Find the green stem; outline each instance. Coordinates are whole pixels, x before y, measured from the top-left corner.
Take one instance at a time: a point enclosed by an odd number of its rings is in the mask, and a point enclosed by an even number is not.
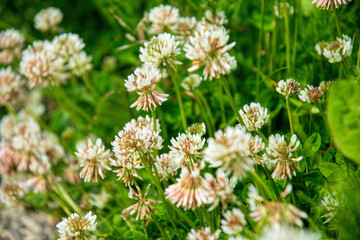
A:
[[[291,70],[290,52],[290,36],[289,23],[289,19],[288,12],[286,8],[286,2],[285,0],[283,1],[284,7],[284,14],[285,30],[285,34],[286,52],[286,60],[287,72],[290,72]]]
[[[261,186],[262,188],[265,192],[268,197],[270,197],[270,199],[275,200],[276,200],[276,199],[273,194],[270,190],[266,184],[261,178],[255,171],[250,172],[251,176],[252,175],[254,182]]]
[[[228,99],[231,106],[237,118],[241,125],[244,125],[241,117],[238,110],[237,109],[233,98],[227,83],[222,77],[221,80],[223,86]]]
[[[85,83],[86,87],[91,93],[94,96],[98,98],[100,97],[99,93],[97,92],[90,82],[87,74],[84,74],[82,77],[83,82]]]
[[[266,145],[268,144],[268,137],[267,139],[263,133],[262,132],[260,128],[259,130],[258,128],[257,133],[263,140]]]
[[[224,104],[224,100],[222,86],[222,79],[220,79],[219,93],[220,93],[219,101],[221,112],[221,123],[226,123],[225,109]]]
[[[212,232],[216,230],[215,229],[214,226],[209,217],[208,213],[204,207],[202,207],[201,206],[200,211],[208,225],[211,229]]]
[[[337,32],[339,37],[342,37],[342,32],[340,23],[340,19],[338,10],[337,8],[334,10],[335,20]]]
[[[151,110],[152,115],[153,125],[154,132],[158,131],[157,130],[157,125],[156,116],[156,112],[155,111],[157,110],[153,109],[155,110]]]
[[[155,216],[156,215],[152,214],[152,219],[155,223],[159,229],[163,238],[166,239],[168,239],[168,237],[166,233]]]
[[[266,166],[264,167],[263,168],[263,169],[269,180],[278,200],[281,200],[279,191],[278,190],[275,183],[273,178],[272,178],[271,174],[267,168]]]
[[[326,126],[327,126],[327,119],[325,113],[322,108],[319,102],[316,102],[316,104],[324,121]]]
[[[56,182],[55,181],[55,185],[57,189],[61,195],[65,200],[73,209],[76,212],[81,215],[82,215],[82,211],[72,199],[65,189],[60,183]]]
[[[16,119],[17,119],[17,115],[16,112],[13,107],[10,103],[8,103],[4,106],[6,106],[8,112]]]
[[[195,91],[196,97],[197,97],[199,101],[198,100],[198,104],[204,117],[204,121],[205,121],[207,128],[208,133],[209,131],[209,136],[212,137],[213,135],[213,133],[212,126],[208,117],[208,112],[206,111],[204,106],[198,94],[198,91]]]
[[[297,9],[295,27],[294,39],[293,48],[293,55],[292,62],[294,69],[295,67],[296,56],[296,52],[298,33],[299,24],[301,13],[301,0],[298,0],[297,3]],[[287,9],[286,10],[287,12]]]
[[[158,190],[160,196],[163,202],[165,211],[168,216],[170,221],[174,228],[179,238],[180,236],[180,235],[171,215],[168,208],[167,200],[166,200],[164,192],[162,188],[159,180],[158,175],[155,164],[153,164],[153,167],[157,177],[157,180],[152,173],[152,172],[146,161],[140,152],[138,152],[142,162],[148,174],[154,183]],[[152,161],[150,158],[150,163],[151,165]]]
[[[211,111],[211,109],[206,98],[204,96],[201,91],[197,90],[197,92],[200,98],[200,102],[201,100],[207,112],[209,120],[213,129],[213,131],[214,133],[216,129],[215,128],[215,121],[213,115]]]
[[[174,73],[171,67],[171,66],[168,65],[170,64],[166,64],[168,71],[174,84],[175,89],[176,93],[181,116],[182,124],[184,131],[186,131],[187,127],[187,123],[185,113],[183,104],[179,87],[178,82],[174,75]]]
[[[261,0],[261,27],[259,37],[259,44],[257,56],[257,68],[259,71],[257,75],[256,82],[256,101],[259,101],[260,95],[260,76],[261,60],[262,48],[262,44],[264,28],[265,9],[265,0]]]
[[[291,113],[291,111],[288,98],[286,96],[285,100],[286,98],[286,104],[288,117],[289,121],[290,129],[292,135],[294,134],[293,125]]]
[[[49,194],[51,198],[53,198],[54,201],[60,205],[60,206],[65,212],[69,217],[72,213],[69,209],[63,202],[56,194],[51,192],[50,190],[49,193]]]

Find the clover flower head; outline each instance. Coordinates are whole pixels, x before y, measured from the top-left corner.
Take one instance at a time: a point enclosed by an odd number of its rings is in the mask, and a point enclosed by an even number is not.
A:
[[[47,8],[42,10],[36,14],[34,20],[35,24],[35,28],[40,31],[45,32],[49,31],[53,32],[57,32],[59,30],[58,23],[59,25],[63,18],[63,14],[60,9],[53,7],[49,7]]]
[[[246,127],[249,131],[256,131],[262,128],[263,125],[266,124],[270,116],[268,113],[267,108],[262,107],[259,103],[251,103],[249,107],[249,105],[244,105],[243,110],[242,108],[239,112]]]

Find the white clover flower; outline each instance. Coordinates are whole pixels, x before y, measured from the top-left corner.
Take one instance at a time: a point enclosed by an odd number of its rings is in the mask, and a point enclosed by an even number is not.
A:
[[[292,135],[289,145],[286,141],[284,135],[277,134],[269,136],[269,143],[266,149],[266,154],[264,155],[265,159],[271,162],[275,165],[275,169],[272,174],[272,177],[280,179],[287,179],[287,178],[291,179],[293,175],[296,175],[295,168],[299,168],[295,163],[299,161],[304,157],[300,156],[295,158],[293,156],[293,152],[297,150],[298,146],[300,145],[300,141],[298,141],[296,135]]]
[[[257,240],[310,240],[321,240],[321,238],[320,234],[315,233],[305,229],[301,229],[293,227],[286,225],[279,225],[281,226],[269,227],[265,228],[260,236]]]
[[[34,87],[38,85],[44,87],[51,85],[55,85],[67,78],[67,76],[64,71],[65,69],[63,59],[59,58],[52,53],[54,45],[47,41],[36,41],[24,51],[22,59],[20,63],[20,73],[24,75],[28,79],[30,88]]]
[[[85,47],[85,43],[84,43],[82,38],[80,38],[78,34],[70,33],[63,33],[63,34],[56,36],[52,41],[52,45],[51,52],[57,56],[58,57],[62,57],[64,62],[68,61],[70,57],[81,52]]]
[[[166,180],[171,176],[172,176],[176,175],[177,171],[180,167],[180,166],[176,160],[176,156],[173,155],[175,154],[169,153],[170,154],[165,153],[158,156],[156,156],[155,165],[159,175],[161,177],[160,181]]]
[[[211,173],[205,173],[205,187],[208,193],[208,204],[212,204],[208,211],[214,210],[220,203],[223,210],[228,208],[228,203],[236,203],[238,198],[234,195],[233,191],[237,181],[236,177],[229,178],[221,168],[216,171],[216,177],[215,179]]]
[[[77,76],[82,76],[87,72],[91,70],[93,66],[92,65],[92,56],[88,56],[85,51],[80,51],[82,52],[76,53],[69,58],[69,60],[68,67],[71,72]]]
[[[264,160],[263,157],[262,157],[257,154],[265,149],[265,144],[262,140],[262,138],[257,135],[254,137],[255,136],[251,137],[251,138],[249,142],[249,147],[250,157],[258,164],[264,165],[263,164]]]
[[[195,123],[189,126],[186,131],[186,134],[193,134],[191,135],[200,134],[198,135],[203,136],[206,132],[206,125],[202,122],[201,124],[197,123]]]
[[[347,0],[313,0],[312,3],[312,4],[316,4],[316,7],[319,8],[328,10],[329,8],[331,9],[340,7],[347,4]],[[348,0],[348,2],[351,2],[351,0]]]
[[[178,137],[170,139],[170,143],[173,145],[169,146],[170,152],[176,159],[176,160],[181,167],[185,166],[190,169],[192,169],[197,166],[202,156],[202,151],[205,141],[201,134],[192,134],[188,133],[186,134],[182,133],[182,134],[179,133]]]
[[[182,63],[173,59],[173,58],[180,54],[180,50],[178,47],[180,41],[176,41],[174,36],[168,33],[163,33],[156,36],[152,37],[150,41],[144,43],[144,47],[140,47],[140,60],[144,63],[150,65],[154,65],[155,67],[164,66],[167,64],[174,68],[173,64],[180,64]]]
[[[328,59],[330,63],[340,62],[345,58],[350,56],[352,52],[353,47],[351,38],[344,34],[343,33],[343,38],[336,37],[338,39],[330,43],[325,47],[323,51],[323,55]]]
[[[320,82],[319,88],[318,88],[323,95],[327,93],[328,93],[330,84],[333,82],[331,81],[324,81]]]
[[[327,192],[323,199],[321,201],[321,205],[324,206],[325,210],[326,210],[326,214],[322,215],[323,218],[326,218],[324,222],[324,224],[329,222],[335,217],[340,206],[343,206],[345,203],[345,196],[344,194],[340,196],[339,195],[337,192],[332,192],[334,193]]]
[[[256,131],[262,128],[263,125],[266,124],[270,116],[267,112],[267,108],[262,107],[259,103],[251,103],[250,106],[246,104],[239,112],[246,127],[249,131]]]
[[[24,36],[18,31],[13,29],[10,29],[0,32],[0,63],[7,64],[9,64],[14,61],[14,59],[20,58],[23,45],[23,44],[25,40]]]
[[[247,171],[251,171],[253,169],[254,161],[250,157],[249,146],[249,142],[251,138],[251,135],[245,131],[245,129],[239,126],[231,127],[229,126],[225,128],[225,131],[219,130],[215,133],[215,138],[208,139],[208,145],[204,151],[204,157],[206,161],[210,163],[210,167],[219,167],[223,169],[225,173],[230,173],[240,179],[245,175]]]
[[[176,34],[179,39],[184,40],[186,41],[188,38],[192,33],[196,26],[197,22],[197,21],[195,17],[180,17],[177,21],[172,27],[172,31]]]
[[[327,47],[328,43],[326,42],[318,42],[315,46],[315,50],[319,56],[322,56],[323,54],[324,49]]]
[[[61,22],[63,18],[63,14],[60,9],[53,7],[48,7],[50,8],[43,9],[35,15],[34,21],[35,23],[35,28],[40,31],[45,32],[49,31],[54,32],[58,31],[59,29],[57,25]]]
[[[153,66],[146,65],[141,68],[137,68],[134,73],[129,76],[127,80],[125,80],[125,86],[130,93],[136,91],[141,96],[129,107],[136,107],[137,110],[144,109],[142,110],[148,111],[148,109],[152,110],[156,108],[157,104],[160,105],[168,98],[168,94],[160,93],[155,90],[155,86],[161,79],[161,75],[158,69]]]
[[[194,210],[208,203],[207,196],[207,192],[204,186],[204,180],[202,176],[201,178],[200,172],[197,168],[190,172],[187,168],[183,168],[181,173],[180,178],[176,179],[176,183],[171,185],[167,188],[165,190],[166,197],[172,204],[176,204],[177,207],[181,207],[187,210],[191,209]]]
[[[215,16],[212,11],[208,10],[206,10],[205,13],[205,18],[210,24],[217,25],[224,25],[228,23],[228,21],[227,19],[224,11],[217,11],[216,9]]]
[[[225,218],[221,220],[221,228],[223,232],[229,235],[237,235],[242,232],[246,224],[245,216],[240,209],[236,208],[234,208],[230,211],[226,211],[223,215],[224,217]]]
[[[25,84],[23,80],[20,75],[12,71],[11,67],[8,67],[4,69],[0,69],[0,105],[4,105],[8,103],[16,103],[19,99],[20,95],[23,91],[23,87]]]
[[[179,17],[179,10],[176,8],[169,5],[162,5],[155,7],[150,10],[148,15],[148,19],[152,24],[150,29],[150,33],[153,34],[157,34],[165,32],[167,29],[171,29],[176,22],[178,21]]]
[[[199,229],[198,231],[191,229],[191,233],[190,231],[187,236],[187,240],[218,240],[221,232],[219,229],[212,233],[210,227],[206,227],[206,228]]]
[[[308,85],[308,88],[304,89],[306,90],[301,90],[300,93],[299,97],[303,102],[312,103],[316,102],[321,98],[323,94],[320,90],[319,88]]]
[[[84,168],[80,171],[80,177],[83,178],[86,183],[91,181],[98,182],[99,175],[103,180],[105,177],[103,170],[106,169],[110,170],[109,165],[109,159],[111,156],[110,150],[106,150],[100,138],[98,138],[94,144],[91,139],[87,139],[89,141],[81,142],[77,145],[77,152],[74,154],[79,158],[80,162],[80,167]]]
[[[184,89],[188,91],[192,91],[196,89],[201,83],[202,81],[202,77],[197,74],[192,74],[188,76],[187,76],[183,81],[181,85]]]
[[[6,140],[7,141],[11,139],[11,138],[15,136],[15,126],[17,125],[17,121],[15,117],[11,114],[7,114],[1,119],[0,124],[0,135],[2,140]]]
[[[162,147],[163,140],[160,134],[160,124],[156,120],[156,127],[157,131],[154,131],[153,124],[153,120],[147,116],[144,118],[140,117],[136,120],[134,119],[127,123],[123,129],[115,136],[115,140],[111,143],[113,147],[113,151],[117,159],[116,165],[129,168],[132,167],[137,167],[141,166],[139,154],[144,154],[153,152],[155,150],[160,150]]]
[[[9,207],[17,204],[24,196],[24,190],[21,185],[21,183],[17,183],[13,181],[9,182],[2,183],[2,184],[0,187],[0,204],[1,202],[3,203],[7,206]]]
[[[137,203],[125,209],[125,211],[129,211],[130,216],[131,215],[135,213],[137,213],[136,218],[136,220],[141,219],[139,220],[146,219],[150,219],[151,217],[152,212],[153,212],[157,211],[154,206],[151,205],[153,204],[157,204],[161,203],[152,199],[146,199],[146,197],[148,193],[150,188],[150,183],[147,187],[146,192],[143,194],[141,190],[136,185],[137,192],[133,189],[130,186],[129,197],[130,198],[138,201],[137,202]]]
[[[274,13],[275,17],[280,18],[278,19],[283,19],[283,17],[285,13],[284,11],[287,11],[289,16],[294,14],[294,7],[290,5],[290,4],[286,2],[284,8],[284,3],[282,2],[281,1],[278,5],[277,1],[274,5]]]
[[[71,216],[67,218],[63,218],[61,222],[56,226],[61,237],[57,240],[79,239],[91,239],[92,237],[89,232],[95,231],[97,223],[96,222],[96,215],[92,215],[92,213],[90,210],[84,217],[80,217],[79,215],[75,213],[71,214]]]
[[[300,83],[299,83],[292,79],[287,79],[285,80],[281,80],[278,82],[278,86],[276,87],[276,91],[287,98],[295,94],[299,94],[300,92]]]
[[[199,30],[195,31],[194,35],[189,37],[189,41],[184,45],[185,55],[188,59],[192,60],[193,66],[187,70],[191,72],[196,70],[205,65],[203,72],[204,78],[206,79],[209,77],[211,81],[214,78],[218,78],[222,75],[228,74],[231,70],[236,68],[236,61],[234,57],[231,56],[226,52],[235,46],[235,42],[228,44],[229,36],[225,28],[221,26],[211,26],[207,28],[200,28]]]

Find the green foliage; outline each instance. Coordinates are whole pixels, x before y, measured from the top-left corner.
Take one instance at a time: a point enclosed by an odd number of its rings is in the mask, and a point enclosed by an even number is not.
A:
[[[359,83],[352,83],[344,81],[337,81],[332,84],[329,91],[328,117],[329,127],[336,145],[343,154],[360,164],[360,92],[360,87]]]

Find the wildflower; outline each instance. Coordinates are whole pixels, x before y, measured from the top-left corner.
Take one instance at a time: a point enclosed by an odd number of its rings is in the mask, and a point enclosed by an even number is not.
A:
[[[130,215],[137,213],[136,218],[136,220],[140,219],[140,220],[144,219],[148,219],[151,218],[152,211],[153,212],[157,210],[152,206],[152,203],[157,204],[161,202],[150,199],[146,199],[146,197],[148,193],[150,188],[150,184],[149,184],[144,195],[141,191],[136,185],[137,191],[137,192],[130,187],[129,196],[129,198],[136,200],[137,200],[137,203],[127,208],[127,211],[130,211]]]
[[[164,153],[159,156],[156,157],[155,164],[156,167],[159,175],[161,177],[160,181],[166,180],[171,176],[172,176],[176,175],[177,171],[179,168],[180,167],[177,161],[175,161],[176,157],[171,153],[167,154],[168,153]]]
[[[204,123],[198,124],[199,123],[195,123],[191,125],[187,128],[186,133],[189,134],[195,135],[198,134],[201,136],[203,136],[206,132],[206,127]]]
[[[173,137],[170,141],[172,145],[170,146],[169,146],[171,154],[172,154],[176,157],[176,161],[178,162],[180,166],[185,166],[191,169],[197,166],[197,164],[202,155],[201,151],[204,145],[205,141],[206,140],[202,138],[200,134],[191,134],[187,133],[187,134],[182,133],[181,135],[180,132],[178,136],[174,139]]]
[[[258,195],[256,188],[252,184],[249,194],[249,199],[248,199],[251,211],[250,216],[254,218],[261,225],[265,225],[269,224],[275,227],[279,227],[281,223],[294,224],[302,228],[303,224],[301,218],[307,218],[308,216],[306,213],[300,210],[290,203],[286,202],[274,202],[265,200],[264,198]]]
[[[150,107],[150,110],[155,109],[157,104],[161,105],[167,98],[169,94],[160,93],[155,90],[156,83],[160,81],[161,75],[158,69],[152,66],[145,66],[141,68],[137,68],[134,73],[129,76],[127,80],[125,80],[125,86],[129,92],[137,91],[140,96],[130,107],[136,107],[137,110],[140,110],[141,108],[147,112]]]
[[[172,27],[171,29],[176,33],[181,40],[187,40],[195,28],[197,23],[197,21],[195,17],[180,17]]]
[[[260,138],[257,134],[255,137],[251,137],[250,141],[249,142],[249,147],[250,157],[258,164],[263,164],[264,159],[260,156],[257,154],[265,149],[265,144],[266,143],[262,142],[262,138]]]
[[[192,74],[190,75],[184,79],[181,85],[184,89],[188,91],[192,91],[196,89],[201,83],[202,81],[202,77],[197,74]]]
[[[204,78],[207,79],[209,75],[210,81],[214,78],[218,78],[222,75],[228,74],[231,70],[236,68],[236,61],[234,57],[231,56],[226,52],[235,46],[235,42],[228,44],[229,36],[225,28],[221,26],[211,26],[208,28],[202,28],[196,31],[195,31],[194,35],[189,37],[189,41],[184,45],[184,49],[186,53],[186,57],[191,60],[193,65],[193,66],[187,70],[191,72],[196,70],[205,65],[203,72]]]
[[[233,207],[232,211],[226,211],[223,215],[225,219],[221,219],[221,228],[223,232],[229,235],[237,235],[242,232],[242,231],[246,224],[245,216],[240,209],[234,208]]]
[[[322,54],[323,56],[324,49],[327,47],[328,43],[326,42],[318,42],[315,46],[315,50],[317,53],[317,54],[321,56]]]
[[[46,41],[36,41],[23,52],[23,56],[20,65],[20,73],[24,75],[29,81],[29,85],[31,88],[38,85],[45,87],[51,85],[55,85],[67,78],[66,74],[64,73],[65,67],[61,58],[57,58],[52,52],[53,46],[50,42]]]
[[[316,7],[319,8],[328,10],[330,7],[330,9],[337,8],[343,5],[346,5],[347,3],[347,1],[345,0],[313,0],[312,3],[312,4],[316,4]],[[348,0],[348,2],[351,2],[351,0]]]
[[[70,57],[74,56],[75,54],[79,54],[85,47],[85,43],[84,43],[82,38],[80,38],[78,34],[70,33],[64,33],[55,37],[52,41],[52,46],[50,50],[53,54],[61,58],[64,62],[68,61]]]
[[[79,166],[77,164],[73,163],[70,163],[64,170],[64,178],[69,182],[73,184],[77,184],[81,183],[81,179],[80,179],[78,171],[79,171]]]
[[[172,28],[174,24],[178,21],[179,17],[179,10],[176,8],[169,5],[162,5],[155,7],[150,10],[148,17],[149,20],[152,24],[150,29],[150,33],[154,34],[158,34],[164,32],[168,29]]]
[[[113,170],[118,178],[117,180],[121,180],[124,182],[125,186],[133,185],[134,183],[134,179],[136,178],[142,179],[138,174],[136,171],[136,169],[143,168],[139,165],[141,164],[134,166],[131,164],[126,165],[128,166],[122,166],[122,164],[115,160],[111,159],[110,160],[112,165],[116,167],[121,167],[118,169]]]
[[[93,66],[92,65],[92,57],[87,55],[86,52],[82,51],[81,52],[74,54],[71,58],[70,56],[68,66],[71,72],[77,76],[82,76],[87,72],[91,70]]]
[[[248,147],[251,136],[250,134],[245,132],[245,129],[238,126],[234,127],[226,126],[224,133],[222,130],[218,130],[215,134],[215,138],[210,138],[208,141],[208,146],[204,149],[205,160],[210,163],[210,167],[221,167],[225,173],[230,173],[240,179],[244,176],[246,172],[252,170],[254,162],[249,156],[249,151]]]
[[[0,122],[0,136],[1,136],[3,140],[7,140],[8,142],[14,135],[15,137],[15,131],[14,131],[16,124],[17,126],[17,121],[15,117],[11,114],[8,114],[3,117]]]
[[[49,174],[50,168],[50,164],[46,162],[44,162],[32,161],[29,166],[29,170],[33,175],[33,177],[27,181],[28,185],[34,188],[34,192],[36,193],[40,193],[44,192],[49,189],[53,186],[55,180],[53,175]]]
[[[8,67],[4,69],[0,69],[0,105],[4,105],[8,103],[15,103],[19,98],[19,94],[21,94],[24,83],[20,75],[13,72],[11,68],[12,67]]]
[[[288,15],[293,15],[294,13],[294,7],[290,5],[290,4],[286,2],[284,8],[284,3],[280,2],[279,4],[275,3],[274,6],[274,15],[278,18],[282,20],[286,10],[287,12]]]
[[[210,212],[219,205],[220,201],[222,209],[226,209],[228,207],[228,203],[236,203],[238,198],[233,194],[233,190],[237,182],[237,178],[233,177],[229,179],[222,169],[218,169],[216,172],[216,179],[209,173],[205,173],[205,187],[208,193],[208,204],[212,204],[209,209]]]
[[[188,233],[187,238],[189,240],[215,240],[219,238],[221,231],[220,229],[216,230],[213,234],[211,231],[210,227],[208,227],[200,229],[197,231],[193,229],[192,228],[190,233]]]
[[[328,59],[330,63],[340,62],[345,58],[350,56],[352,52],[353,47],[351,38],[344,34],[343,33],[343,38],[336,38],[338,39],[330,43],[325,47],[323,51],[323,55]]]
[[[263,125],[266,124],[270,116],[267,112],[267,108],[262,107],[259,103],[251,103],[249,107],[249,105],[244,105],[243,110],[242,108],[239,112],[246,127],[249,131],[256,131],[262,128]]]
[[[0,63],[7,64],[9,64],[14,61],[14,59],[20,58],[23,45],[23,44],[25,40],[24,36],[18,31],[13,29],[10,29],[0,32]]]
[[[0,189],[0,202],[4,203],[6,206],[10,206],[16,203],[24,197],[24,192],[20,185],[16,183],[12,183],[8,182],[10,183],[3,183]]]
[[[304,89],[306,90],[301,90],[300,93],[299,98],[304,102],[312,103],[316,102],[321,98],[323,94],[320,90],[319,88],[308,85],[308,88]]]
[[[305,229],[299,229],[285,224],[275,227],[268,227],[264,229],[261,235],[258,239],[259,240],[290,240],[288,239],[295,240],[320,240],[321,236],[315,232],[309,231]]]
[[[213,11],[207,10],[205,12],[205,19],[211,24],[221,26],[219,25],[224,25],[228,23],[228,21],[227,19],[224,11],[216,11],[214,16]]]
[[[59,31],[59,27],[57,25],[61,22],[63,18],[63,14],[60,9],[53,7],[48,7],[50,8],[43,9],[35,15],[34,21],[35,23],[35,28],[40,31],[45,32],[49,31],[54,32],[55,32]]]
[[[321,82],[320,83],[319,88],[318,88],[323,95],[328,93],[330,84],[333,82],[331,81],[323,81]]]
[[[176,204],[178,208],[180,206],[186,210],[192,209],[193,210],[204,205],[208,203],[207,198],[207,192],[204,186],[204,179],[201,177],[200,172],[197,168],[190,172],[187,168],[183,168],[179,178],[177,179],[177,183],[170,185],[165,191],[167,200],[168,198],[172,204]]]
[[[83,178],[86,183],[91,181],[98,182],[99,175],[104,180],[105,176],[103,169],[107,169],[110,170],[109,165],[109,159],[111,156],[110,150],[105,150],[105,147],[99,137],[94,144],[90,138],[87,142],[82,142],[77,145],[77,152],[74,154],[79,158],[80,162],[80,167],[84,168],[80,171],[80,177]]]
[[[144,154],[153,152],[155,150],[160,150],[162,147],[163,140],[160,134],[160,125],[157,119],[156,125],[158,130],[154,131],[153,120],[147,116],[145,118],[141,117],[136,120],[134,119],[127,123],[123,129],[115,136],[115,140],[111,143],[113,147],[113,151],[117,159],[116,163],[118,166],[129,167],[131,166],[136,167],[141,165],[140,160],[140,154]]]
[[[180,49],[178,48],[179,42],[175,40],[174,36],[168,33],[163,33],[156,36],[152,37],[149,42],[145,42],[144,47],[140,47],[140,60],[144,63],[150,65],[154,65],[155,67],[164,66],[168,65],[174,68],[173,64],[180,64],[182,63],[173,59],[173,58],[180,54]]]
[[[345,197],[344,195],[338,196],[339,195],[335,192],[333,193],[327,192],[323,199],[321,201],[321,205],[325,208],[326,212],[327,213],[321,216],[324,218],[326,218],[324,222],[324,224],[330,222],[336,215],[340,206],[343,206],[345,203]]]
[[[300,92],[300,88],[299,85],[301,84],[292,79],[287,79],[285,80],[287,81],[281,80],[278,82],[278,86],[276,87],[276,91],[287,98],[295,94],[299,94]]]
[[[300,143],[297,139],[296,134],[292,135],[289,145],[286,141],[284,135],[277,134],[269,136],[269,144],[266,150],[265,158],[275,164],[275,169],[272,174],[272,177],[280,179],[292,178],[293,175],[296,175],[295,168],[299,168],[295,163],[302,160],[302,156],[296,158],[292,157],[292,153],[297,149]]]
[[[90,234],[91,231],[95,231],[97,223],[96,222],[96,215],[92,215],[92,211],[89,211],[84,217],[80,217],[79,215],[75,213],[71,214],[71,216],[67,218],[63,218],[61,222],[56,226],[60,235],[60,236],[59,240],[80,239],[91,239],[92,237]]]

